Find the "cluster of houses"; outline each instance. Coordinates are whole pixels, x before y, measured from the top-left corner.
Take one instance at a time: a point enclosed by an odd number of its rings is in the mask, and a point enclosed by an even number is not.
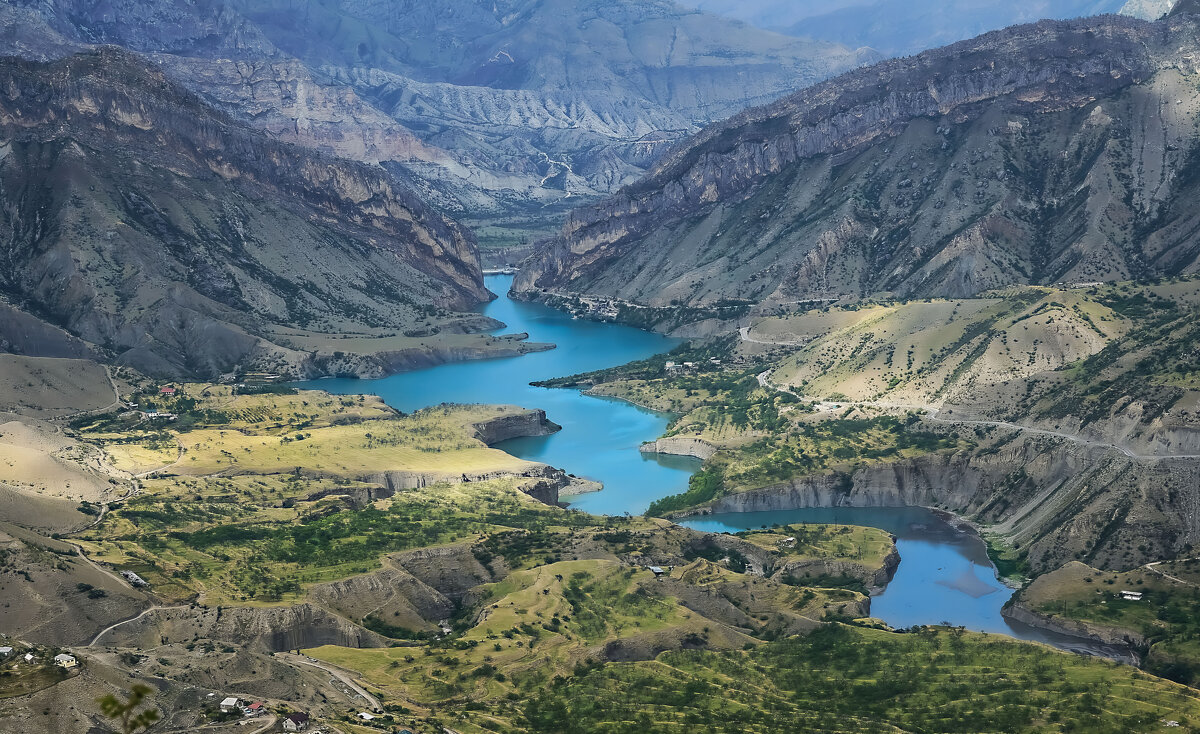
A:
[[[147,410],[139,410],[140,404],[136,402],[129,402],[124,405],[131,410],[138,410],[144,420],[165,420],[172,421],[177,420],[178,416],[173,413],[153,409]],[[175,387],[166,386],[159,389],[159,394],[164,397],[174,397],[178,391]]]
[[[77,668],[79,665],[78,659],[73,655],[66,653],[58,653],[53,658],[53,664],[66,670]],[[39,657],[36,650],[27,650],[20,658],[19,662],[23,662],[27,664],[32,664],[38,661]],[[0,647],[0,660],[6,660],[13,656],[16,652],[14,647],[10,645],[4,645]]]
[[[589,317],[601,320],[616,319],[619,315],[619,308],[616,302],[605,299],[584,297],[579,299],[577,305],[573,310],[576,317]]]
[[[687,371],[697,371],[702,365],[702,363],[687,361],[680,363],[673,361],[667,361],[664,366],[664,371],[668,374],[678,374]],[[715,366],[721,366],[722,360],[716,357],[708,359],[708,364]]]
[[[262,701],[246,702],[234,696],[229,696],[222,700],[219,705],[220,713],[227,714],[241,712],[244,718],[255,717],[268,711]],[[282,717],[282,727],[284,731],[293,732],[307,731],[312,719],[308,714],[300,712],[288,713]]]
[[[177,420],[178,416],[173,413],[154,410],[147,411],[143,411],[142,416],[148,420],[165,420],[172,421]]]

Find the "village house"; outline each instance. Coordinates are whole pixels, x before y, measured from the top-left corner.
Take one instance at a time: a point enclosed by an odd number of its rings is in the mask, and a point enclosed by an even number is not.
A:
[[[1141,601],[1143,596],[1143,592],[1138,592],[1126,590],[1122,590],[1119,594],[1122,599],[1132,601]]]
[[[26,653],[23,658],[25,662],[29,663],[33,661],[36,657],[31,653]]]
[[[230,713],[239,709],[239,699],[236,697],[230,696],[221,701],[219,705],[219,708],[222,713]]]
[[[176,388],[168,386],[160,389],[160,394],[164,396],[174,396],[176,393]]]
[[[12,654],[14,650],[11,646],[2,646],[0,649],[0,658],[6,658]]]
[[[657,578],[663,576],[665,573],[664,569],[658,566],[650,566],[649,569],[655,576]]]
[[[367,712],[360,712],[356,715],[363,721],[370,721],[376,718],[374,715]]]
[[[77,660],[74,656],[63,653],[55,656],[54,661],[55,665],[67,669],[75,668],[78,664]]]
[[[265,710],[262,702],[255,702],[244,708],[244,713],[248,716],[255,716],[261,714]]]
[[[297,732],[306,730],[309,726],[310,718],[306,713],[291,713],[283,719],[283,727],[284,731]]]
[[[664,366],[664,371],[670,374],[673,373],[679,373],[682,369],[681,365],[673,361],[667,361]]]
[[[797,541],[795,537],[790,536],[783,539],[779,543],[781,547],[787,548],[791,548],[795,547]]]

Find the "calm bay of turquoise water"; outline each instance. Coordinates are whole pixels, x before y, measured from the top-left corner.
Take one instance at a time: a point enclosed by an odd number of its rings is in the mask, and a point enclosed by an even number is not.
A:
[[[624,364],[670,350],[679,340],[630,327],[574,319],[560,311],[507,298],[513,276],[486,276],[487,287],[501,297],[483,307],[481,312],[506,324],[498,333],[528,332],[531,341],[557,344],[556,349],[510,358],[454,363],[372,380],[326,379],[298,385],[338,393],[376,393],[392,406],[406,412],[445,402],[506,404],[545,409],[548,418],[564,428],[551,436],[514,439],[496,447],[524,459],[542,462],[605,484],[605,490],[573,498],[572,506],[596,514],[642,513],[654,499],[686,490],[689,476],[700,468],[697,459],[643,455],[637,448],[664,433],[669,417],[619,401],[582,395],[579,390],[534,388],[529,382]]]
[[[450,364],[372,380],[326,379],[298,385],[331,392],[377,394],[394,407],[407,412],[444,402],[508,404],[541,409],[564,429],[550,436],[514,439],[497,447],[524,459],[543,462],[603,483],[604,490],[571,498],[571,507],[598,514],[641,514],[654,499],[686,490],[688,477],[701,467],[697,459],[641,455],[638,446],[663,434],[669,418],[620,401],[587,396],[574,389],[531,388],[530,382],[619,365],[672,349],[678,341],[634,328],[574,319],[559,311],[506,298],[513,276],[487,276],[487,287],[501,296],[481,311],[507,325],[496,333],[528,332],[531,341],[555,343],[557,349],[510,358]],[[1120,652],[1006,621],[999,612],[1013,592],[997,580],[981,540],[975,534],[959,531],[924,508],[818,508],[787,511],[712,515],[690,519],[683,524],[703,531],[726,532],[795,522],[856,524],[877,527],[895,534],[902,562],[887,590],[872,599],[872,614],[896,628],[945,622],[975,630],[1006,634],[1092,654],[1115,655]]]

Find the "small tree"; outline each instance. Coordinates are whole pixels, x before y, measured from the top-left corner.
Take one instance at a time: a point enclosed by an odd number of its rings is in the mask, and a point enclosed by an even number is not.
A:
[[[97,699],[102,711],[108,718],[120,720],[123,734],[132,734],[143,729],[147,729],[160,718],[156,709],[147,709],[135,714],[134,712],[148,694],[153,690],[144,684],[135,684],[130,691],[128,701],[123,702],[113,694]]]

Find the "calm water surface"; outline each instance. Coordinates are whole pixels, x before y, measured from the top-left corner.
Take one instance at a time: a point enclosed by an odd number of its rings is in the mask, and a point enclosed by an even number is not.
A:
[[[688,478],[701,464],[693,458],[643,456],[638,449],[642,442],[653,440],[663,433],[670,418],[620,401],[587,396],[575,389],[549,389],[530,387],[529,382],[624,364],[670,350],[679,340],[629,327],[574,319],[560,311],[507,299],[513,276],[486,276],[486,286],[501,297],[483,307],[482,313],[507,324],[495,333],[528,333],[531,341],[557,344],[557,349],[517,357],[448,364],[374,380],[326,379],[300,385],[337,393],[373,393],[397,409],[410,411],[444,402],[508,404],[544,409],[550,419],[564,428],[551,436],[514,439],[496,446],[523,459],[542,462],[605,484],[604,491],[578,496],[571,506],[597,514],[642,513],[653,499],[686,490]]]
[[[1123,658],[1126,651],[1044,631],[1002,617],[1001,609],[1014,592],[998,580],[982,540],[973,532],[960,530],[925,507],[845,508],[812,508],[784,511],[715,514],[682,521],[685,526],[708,532],[735,532],[777,524],[810,523],[863,525],[879,528],[894,534],[901,561],[893,579],[882,593],[871,598],[871,615],[897,628],[944,622],[973,630],[995,633],[1044,642],[1081,653]]]
[[[678,341],[629,327],[571,319],[569,315],[543,306],[512,301],[506,297],[513,276],[487,276],[487,287],[501,296],[481,311],[507,325],[496,333],[528,332],[531,341],[556,343],[557,349],[510,358],[449,364],[374,380],[328,379],[300,385],[337,393],[374,393],[399,410],[410,411],[444,402],[509,404],[542,409],[564,429],[550,436],[514,439],[497,447],[524,459],[543,462],[603,483],[606,489],[571,499],[572,507],[599,514],[641,514],[654,499],[683,491],[701,462],[691,458],[645,456],[638,451],[639,444],[657,438],[666,428],[668,417],[619,401],[582,395],[578,390],[533,388],[529,382],[619,365],[672,349]],[[945,622],[973,629],[1042,641],[1082,652],[1110,655],[1115,651],[1006,621],[999,612],[1013,592],[998,581],[981,540],[972,533],[962,533],[924,508],[818,508],[789,511],[721,514],[688,520],[684,524],[699,530],[720,532],[799,522],[856,524],[877,527],[895,534],[902,561],[892,583],[872,601],[872,615],[895,627]]]

